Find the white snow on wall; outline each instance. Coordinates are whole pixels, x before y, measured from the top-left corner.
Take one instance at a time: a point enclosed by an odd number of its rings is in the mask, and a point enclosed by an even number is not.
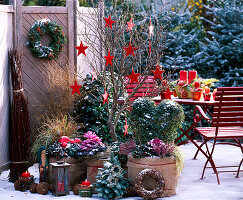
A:
[[[1,57],[0,62],[0,173],[2,172],[1,171],[6,165],[9,161],[8,151],[9,131],[9,84],[8,51],[11,47],[12,49],[13,37],[13,36],[12,13],[9,12],[11,7],[12,6],[0,5],[0,17],[1,21],[0,32],[0,53]]]
[[[93,67],[97,70],[101,69],[100,68],[100,42],[98,39],[98,27],[99,29],[98,20],[99,14],[98,9],[84,7],[80,7],[78,8],[77,21],[77,42],[78,46],[80,45],[80,41],[82,41],[84,46],[90,46],[85,51],[87,56],[86,56],[82,54],[77,57],[77,67],[78,79],[80,75],[83,79],[87,74],[93,71]]]

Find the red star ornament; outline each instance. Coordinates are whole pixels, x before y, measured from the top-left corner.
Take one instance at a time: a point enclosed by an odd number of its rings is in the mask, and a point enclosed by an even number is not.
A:
[[[125,54],[126,57],[131,54],[132,55],[135,57],[134,51],[138,49],[137,47],[132,47],[131,42],[130,42],[128,47],[122,47],[126,52],[126,56]]]
[[[74,85],[69,86],[73,89],[72,92],[72,96],[74,93],[78,93],[80,96],[80,91],[79,90],[82,86],[83,85],[78,85],[76,79]]]
[[[117,21],[115,21],[111,19],[111,15],[110,14],[108,18],[104,18],[104,19],[106,23],[105,27],[110,27],[112,31],[112,24],[116,22]]]
[[[106,68],[109,63],[112,67],[112,61],[114,57],[115,56],[111,56],[110,53],[110,51],[108,51],[108,55],[103,57],[106,59],[106,64],[105,66]]]
[[[82,53],[86,56],[85,50],[89,47],[87,46],[83,46],[83,44],[81,40],[80,46],[75,46],[75,47],[78,51],[78,55],[76,56],[78,56]]]
[[[92,77],[92,80],[90,81],[94,82],[92,81],[97,80],[97,75],[95,71],[91,72],[90,73]]]
[[[139,83],[138,78],[139,77],[141,73],[134,73],[134,72],[133,68],[132,71],[131,75],[127,76],[130,80],[130,84],[132,84],[134,82]]]
[[[159,65],[157,65],[156,70],[151,70],[154,74],[154,80],[158,78],[159,79],[162,81],[162,75],[164,72],[162,69],[161,71]]]
[[[129,125],[127,123],[127,119],[125,119],[125,123],[124,130],[125,128],[124,132],[124,136],[128,135],[128,129]]]
[[[127,24],[128,26],[126,31],[129,32],[127,31],[132,31],[132,29],[135,25],[132,21],[132,17],[128,23],[127,21]]]
[[[103,106],[106,102],[108,105],[108,97],[109,95],[105,89],[105,91],[103,95],[102,94],[103,100]]]

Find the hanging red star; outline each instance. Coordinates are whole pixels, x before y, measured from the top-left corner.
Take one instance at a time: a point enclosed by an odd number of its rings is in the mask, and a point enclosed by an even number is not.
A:
[[[93,79],[97,80],[97,75],[95,71],[91,72],[90,73],[92,77],[92,82],[95,80]]]
[[[78,51],[78,55],[76,56],[78,56],[82,53],[86,56],[85,50],[89,47],[87,46],[83,46],[83,44],[81,40],[80,46],[75,46],[75,47]]]
[[[125,119],[125,123],[124,130],[125,128],[124,135],[124,136],[128,135],[128,129],[129,125],[127,123],[127,119]]]
[[[112,31],[112,24],[116,22],[117,21],[115,21],[111,19],[111,15],[110,14],[108,18],[104,18],[104,19],[106,22],[105,28],[106,27],[110,27]]]
[[[108,55],[103,57],[106,59],[106,65],[105,65],[106,67],[109,63],[112,67],[112,61],[114,57],[115,56],[111,56],[110,53],[110,51],[108,51]]]
[[[72,96],[74,93],[78,93],[80,96],[80,91],[79,90],[82,86],[77,84],[77,83],[76,79],[74,85],[69,86],[73,89],[72,92]]]
[[[130,42],[128,47],[122,47],[126,52],[126,56],[125,54],[126,57],[131,54],[132,55],[135,57],[134,51],[138,49],[137,47],[132,47],[131,42]]]
[[[128,26],[126,31],[129,32],[127,31],[132,31],[132,29],[135,25],[132,21],[132,17],[128,23],[127,21],[127,24]]]
[[[138,78],[139,77],[141,73],[134,73],[134,72],[133,68],[132,71],[131,75],[127,76],[130,80],[130,84],[132,84],[134,82],[139,83]]]
[[[105,91],[103,95],[102,94],[103,100],[103,106],[106,102],[108,105],[108,97],[109,95],[105,89]]]
[[[162,75],[164,72],[162,69],[161,71],[159,65],[157,65],[156,70],[151,70],[154,74],[154,80],[158,78],[159,79],[162,81]]]

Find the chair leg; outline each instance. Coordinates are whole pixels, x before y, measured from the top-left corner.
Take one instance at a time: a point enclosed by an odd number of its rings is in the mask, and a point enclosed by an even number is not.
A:
[[[240,169],[243,162],[243,158],[242,158],[239,164],[237,172],[236,178],[239,178]],[[241,144],[241,141],[238,139],[233,140],[236,142],[241,149],[243,155],[243,148]]]
[[[241,166],[243,162],[243,159],[242,159],[239,165],[237,172],[236,178],[239,178],[239,174]]]
[[[195,154],[193,159],[197,159],[196,158],[200,150],[198,148]],[[201,149],[202,147],[206,142],[204,141],[200,146]]]
[[[206,168],[207,165],[209,161],[208,159],[205,163],[202,174],[201,179],[203,180],[204,179],[204,175]]]
[[[206,147],[206,151],[208,155],[207,158],[207,160],[204,167],[202,175],[202,179],[204,176],[204,172],[205,174],[206,167],[209,161],[209,164],[210,162],[212,169],[213,167],[213,170],[216,175],[217,181],[219,186],[220,184],[220,183],[217,169],[214,162],[212,158],[212,154],[213,154],[216,142],[216,140],[214,140],[213,146],[211,152],[210,151],[208,145],[207,146],[207,141],[209,141],[210,140],[206,140],[205,138],[204,142]]]

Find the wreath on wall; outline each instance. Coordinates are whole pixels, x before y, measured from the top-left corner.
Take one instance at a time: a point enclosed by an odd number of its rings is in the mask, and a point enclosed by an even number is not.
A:
[[[66,41],[65,35],[62,30],[62,26],[61,26],[55,22],[50,21],[50,20],[46,18],[41,20],[37,20],[32,26],[29,32],[29,39],[27,44],[30,48],[33,54],[38,57],[41,58],[45,58],[52,59],[58,56],[63,49],[64,45]],[[41,42],[41,37],[45,34],[46,34],[50,35],[52,40],[51,41],[48,46],[44,46]]]

